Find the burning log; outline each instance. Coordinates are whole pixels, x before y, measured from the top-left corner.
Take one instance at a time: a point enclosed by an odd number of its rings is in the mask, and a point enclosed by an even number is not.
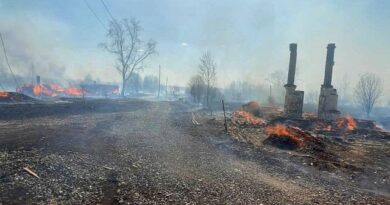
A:
[[[260,104],[255,101],[251,101],[247,103],[242,106],[242,111],[248,112],[255,116],[259,116],[261,113],[260,108]]]
[[[337,127],[341,129],[345,129],[351,131],[356,129],[357,128],[357,124],[356,120],[351,116],[350,115],[346,116],[342,118],[338,118],[336,122]]]
[[[281,124],[275,124],[277,125],[272,125],[265,128],[265,133],[269,135],[269,137],[263,142],[266,144],[271,144],[283,149],[298,149],[310,146],[314,144],[321,144],[320,139],[312,135],[308,132],[306,132],[301,129],[297,127],[288,126]]]

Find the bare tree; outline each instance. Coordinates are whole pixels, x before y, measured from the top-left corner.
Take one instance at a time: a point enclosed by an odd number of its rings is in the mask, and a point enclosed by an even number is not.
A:
[[[287,75],[285,71],[281,70],[277,70],[270,74],[268,79],[273,86],[272,85],[275,95],[276,101],[280,103],[284,101],[285,93],[284,84],[285,84],[287,79]]]
[[[354,94],[356,102],[361,106],[367,117],[368,118],[373,108],[382,94],[383,90],[382,81],[379,77],[374,74],[370,73],[365,73],[367,74],[361,75],[359,80],[355,88]]]
[[[134,19],[124,19],[120,21],[111,20],[107,35],[108,41],[102,45],[106,50],[116,56],[117,61],[116,70],[121,74],[122,80],[122,89],[121,94],[123,97],[125,93],[126,83],[135,71],[142,69],[144,65],[143,61],[156,52],[155,48],[156,46],[156,41],[150,40],[145,43],[140,38],[140,32],[142,29],[140,25],[140,22]]]
[[[203,79],[200,75],[196,75],[191,78],[189,82],[189,86],[190,90],[189,90],[191,95],[194,99],[195,102],[198,103],[200,102],[204,94],[205,90],[205,83]]]
[[[216,78],[216,64],[213,59],[213,58],[209,52],[207,50],[201,57],[199,66],[200,76],[202,76],[203,80],[205,83],[206,87],[206,91],[205,95],[206,99],[206,106],[209,107],[210,96],[211,90],[214,85]]]

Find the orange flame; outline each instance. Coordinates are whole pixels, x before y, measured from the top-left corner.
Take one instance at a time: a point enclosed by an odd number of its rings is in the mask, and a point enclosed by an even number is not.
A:
[[[44,86],[40,85],[36,85],[33,87],[33,91],[34,95],[44,95],[52,97],[54,97],[58,95],[50,89]]]
[[[71,88],[66,88],[65,91],[66,94],[75,96],[79,96],[83,95],[83,92],[85,92],[81,89],[73,87],[69,87]]]
[[[352,116],[348,115],[343,118],[339,118],[337,121],[337,127],[339,128],[343,128],[348,130],[351,131],[357,128],[357,123],[356,121]]]
[[[235,117],[244,119],[245,121],[253,125],[262,125],[266,123],[264,119],[253,116],[251,113],[244,111],[237,111],[233,113],[234,118]]]
[[[320,122],[316,122],[315,126],[315,130],[327,131],[331,132],[329,131],[332,131],[332,125],[328,124],[329,123]]]
[[[265,133],[267,133],[269,135],[276,135],[282,137],[286,137],[290,139],[295,142],[298,146],[302,146],[303,144],[303,138],[301,138],[306,136],[298,136],[300,135],[294,127],[294,129],[286,126],[282,124],[277,124],[274,126],[269,126],[265,128]]]
[[[8,97],[9,93],[4,91],[0,91],[0,97]]]
[[[57,84],[53,83],[51,84],[50,85],[51,89],[55,91],[60,93],[65,92],[65,89],[61,86]]]
[[[33,91],[34,95],[40,95],[42,92],[42,86],[40,85],[36,85],[33,87]]]

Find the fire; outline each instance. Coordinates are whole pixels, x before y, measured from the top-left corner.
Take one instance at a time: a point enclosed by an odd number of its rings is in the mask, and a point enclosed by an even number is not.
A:
[[[65,91],[66,94],[74,96],[79,96],[83,95],[83,90],[78,88],[72,87],[68,88],[66,88]]]
[[[65,92],[65,88],[64,88],[61,86],[57,84],[53,83],[51,84],[50,85],[51,89],[59,93]]]
[[[332,125],[328,123],[322,122],[317,122],[315,125],[315,130],[326,131],[330,132],[331,130],[332,132]]]
[[[43,95],[53,97],[57,96],[57,94],[51,90],[51,89],[44,86],[38,84],[33,87],[33,94],[36,95]]]
[[[42,92],[42,86],[40,85],[36,85],[33,87],[33,91],[34,95],[40,95]]]
[[[265,130],[266,134],[271,135],[276,135],[280,137],[286,137],[295,142],[298,146],[302,146],[304,142],[303,141],[303,133],[300,137],[301,133],[299,129],[300,128],[296,128],[288,127],[282,124],[275,124],[277,125],[265,127]]]
[[[4,91],[0,91],[0,97],[8,97],[9,95],[9,93]]]
[[[253,125],[264,125],[266,123],[264,119],[257,117],[253,116],[251,113],[244,111],[237,111],[233,113],[234,118],[235,117],[244,119],[245,121]]]
[[[348,130],[351,131],[357,128],[357,123],[356,121],[352,116],[348,115],[342,118],[339,118],[336,123],[337,123],[337,127],[339,128],[343,128]]]

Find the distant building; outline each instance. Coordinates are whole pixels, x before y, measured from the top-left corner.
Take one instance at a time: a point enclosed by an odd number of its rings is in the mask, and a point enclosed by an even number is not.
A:
[[[95,82],[92,84],[81,84],[80,86],[84,91],[87,95],[106,96],[119,95],[119,86],[117,85],[103,84],[99,84]]]

